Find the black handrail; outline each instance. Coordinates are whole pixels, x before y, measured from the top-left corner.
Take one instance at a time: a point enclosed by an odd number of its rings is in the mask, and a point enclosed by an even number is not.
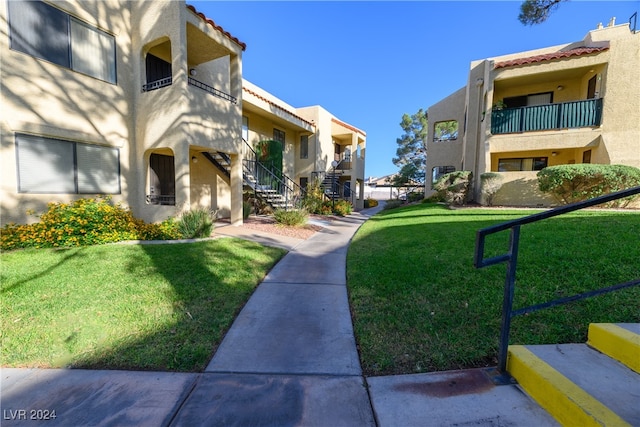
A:
[[[294,207],[300,207],[300,201],[306,196],[306,190],[301,187],[278,169],[271,164],[269,167],[257,159],[257,155],[254,149],[249,145],[247,141],[243,139],[245,146],[250,151],[245,151],[246,155],[243,161],[243,165],[246,171],[254,176],[257,185],[263,186],[267,185],[272,189],[283,196],[285,200],[285,209],[287,209],[290,201]]]
[[[204,83],[197,80],[191,77],[188,77],[188,84],[199,88],[215,96],[226,100],[234,104],[238,103],[237,102],[237,98],[222,91]]]
[[[574,203],[481,229],[477,232],[474,257],[474,268],[481,268],[500,263],[506,262],[506,274],[503,301],[498,361],[498,371],[501,377],[495,378],[497,382],[506,384],[511,381],[506,369],[508,346],[511,321],[513,317],[546,308],[606,293],[633,286],[640,285],[640,278],[627,282],[592,291],[518,309],[513,311],[513,302],[519,244],[520,226],[612,201],[640,194],[640,187],[636,187],[587,200]],[[484,257],[485,241],[486,236],[510,229],[509,251],[505,254],[486,259]]]

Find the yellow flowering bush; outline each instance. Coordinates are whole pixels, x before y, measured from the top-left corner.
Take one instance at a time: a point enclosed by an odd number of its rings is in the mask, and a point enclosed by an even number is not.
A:
[[[120,204],[113,204],[110,197],[80,199],[70,203],[49,203],[47,211],[41,215],[39,223],[29,224],[7,224],[0,231],[0,247],[4,250],[32,247],[36,248],[80,246],[100,244],[128,240],[160,240],[180,238],[175,221],[170,219],[158,224],[148,224],[141,220],[134,217],[131,212]]]

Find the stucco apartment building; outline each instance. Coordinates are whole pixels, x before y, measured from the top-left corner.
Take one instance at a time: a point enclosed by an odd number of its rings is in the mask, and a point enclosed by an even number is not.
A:
[[[537,190],[536,172],[547,166],[582,163],[621,164],[640,167],[640,33],[631,30],[629,24],[616,25],[613,18],[606,27],[601,24],[577,42],[475,61],[471,62],[467,85],[428,108],[429,126],[427,145],[426,196],[433,194],[432,182],[444,173],[460,170],[471,170],[474,176],[474,200],[482,202],[479,176],[487,171],[502,174],[502,186],[494,198],[494,203],[519,206],[549,206],[554,201]]]
[[[77,198],[107,195],[131,208],[134,215],[148,221],[160,221],[196,206],[214,209],[235,224],[242,224],[242,202],[245,177],[243,166],[249,135],[246,124],[255,125],[253,138],[275,137],[258,132],[261,126],[285,131],[285,169],[299,181],[312,172],[298,159],[301,141],[315,141],[322,128],[320,115],[296,113],[291,117],[274,111],[277,99],[242,79],[242,56],[247,45],[183,1],[92,1],[20,2],[0,0],[1,99],[0,112],[1,223],[35,221],[26,211],[43,212],[49,202],[67,202]],[[307,152],[309,156],[322,156],[322,149],[333,150],[333,146]],[[224,159],[223,168],[216,159]]]
[[[335,189],[339,197],[350,201],[356,209],[362,209],[364,205],[364,176],[366,144],[366,132],[340,120],[321,106],[313,106],[298,108],[292,106],[255,85],[245,80],[243,84],[243,138],[253,150],[260,141],[270,140],[281,141],[283,148],[283,173],[298,186],[304,189],[315,180],[324,181],[326,177],[335,174]]]

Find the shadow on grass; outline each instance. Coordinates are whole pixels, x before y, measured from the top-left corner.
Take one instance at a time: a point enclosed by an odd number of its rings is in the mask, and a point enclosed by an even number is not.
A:
[[[456,211],[423,206],[409,208],[395,215],[381,214],[363,226],[353,239],[348,258],[348,282],[356,335],[360,347],[363,369],[367,375],[401,374],[487,366],[497,355],[503,289],[505,280],[505,265],[498,265],[478,270],[472,267],[476,232],[480,229],[515,217],[511,212],[492,211],[496,220],[489,221],[486,212]],[[640,248],[637,243],[640,232],[640,214],[611,212],[600,210],[560,217],[522,226],[514,308],[530,305],[635,279],[640,276]],[[635,288],[514,318],[511,342],[527,344],[573,342],[585,342],[589,322],[640,322],[637,306],[640,289]],[[508,235],[507,231],[493,236],[487,243],[487,257],[507,252]]]
[[[261,246],[251,242],[234,240],[233,244],[209,244],[205,242],[167,245],[142,245],[143,252],[137,253],[152,260],[154,268],[152,274],[160,274],[171,287],[158,291],[169,293],[173,306],[172,320],[152,333],[123,340],[118,346],[111,348],[102,348],[97,352],[72,362],[74,368],[101,369],[119,369],[200,372],[205,368],[234,319],[265,275],[284,254],[283,250]],[[125,267],[129,272],[144,278],[144,274],[136,274],[139,264],[134,256]],[[235,274],[228,274],[229,266],[234,266]],[[264,251],[266,255],[259,257],[258,251]]]

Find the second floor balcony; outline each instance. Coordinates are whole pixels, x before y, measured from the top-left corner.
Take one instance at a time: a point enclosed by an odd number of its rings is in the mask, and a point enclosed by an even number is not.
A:
[[[529,132],[547,130],[600,126],[602,117],[602,110],[603,98],[576,101],[514,108],[508,108],[492,111],[491,118],[491,134],[499,134]]]

